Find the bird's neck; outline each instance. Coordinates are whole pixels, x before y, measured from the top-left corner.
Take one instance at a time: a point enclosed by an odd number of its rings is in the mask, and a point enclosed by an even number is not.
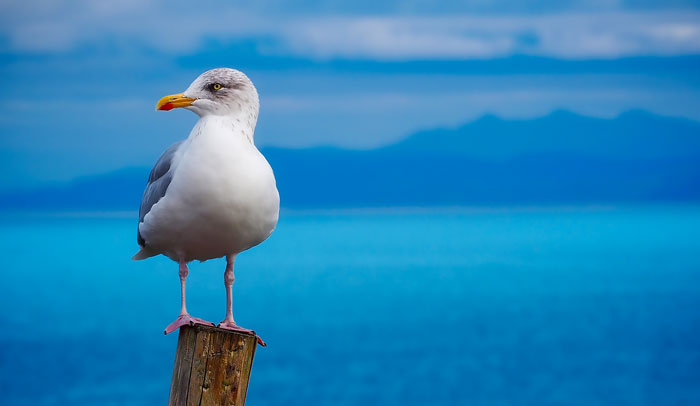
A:
[[[208,136],[216,134],[220,135],[224,133],[226,137],[240,138],[254,144],[254,132],[257,120],[257,111],[253,112],[240,111],[229,115],[210,115],[202,116],[193,129],[190,136],[195,138],[203,136]]]

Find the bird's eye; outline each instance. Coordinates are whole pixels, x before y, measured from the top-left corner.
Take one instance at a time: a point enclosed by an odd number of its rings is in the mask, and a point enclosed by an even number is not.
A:
[[[217,91],[221,89],[222,87],[222,85],[218,83],[214,83],[212,86],[212,89],[215,91]]]

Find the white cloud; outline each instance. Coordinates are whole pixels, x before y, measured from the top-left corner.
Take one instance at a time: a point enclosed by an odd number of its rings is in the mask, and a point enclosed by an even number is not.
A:
[[[605,13],[582,13],[535,16],[482,16],[341,18],[293,22],[285,27],[284,38],[292,51],[298,54],[309,54],[318,58],[349,57],[366,57],[383,60],[420,59],[424,58],[453,59],[484,58],[517,54],[528,54],[568,58],[615,57],[638,55],[662,55],[691,54],[700,52],[700,12],[609,12]]]
[[[201,50],[208,38],[224,42],[245,38],[263,38],[272,39],[261,51],[273,54],[290,55],[321,59],[344,58],[365,58],[383,60],[488,58],[516,54],[539,55],[566,58],[611,58],[624,56],[693,54],[700,52],[700,12],[694,10],[674,11],[605,11],[597,13],[589,11],[571,11],[554,14],[518,15],[370,16],[267,16],[220,4],[207,7],[199,3],[186,9],[163,0],[107,2],[77,1],[66,3],[44,0],[39,4],[15,0],[0,4],[0,34],[7,37],[11,48],[21,52],[64,52],[83,46],[108,45],[138,48],[144,47],[174,54]]]

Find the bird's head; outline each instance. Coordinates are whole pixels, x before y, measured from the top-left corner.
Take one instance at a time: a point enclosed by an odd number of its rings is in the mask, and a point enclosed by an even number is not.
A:
[[[167,110],[183,107],[194,112],[200,116],[213,115],[234,115],[240,113],[257,115],[259,105],[257,92],[251,80],[244,74],[238,70],[227,68],[216,68],[203,73],[182,93],[166,96],[159,100],[156,106],[156,110]]]

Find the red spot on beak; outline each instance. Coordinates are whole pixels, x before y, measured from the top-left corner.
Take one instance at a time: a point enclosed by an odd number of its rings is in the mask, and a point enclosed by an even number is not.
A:
[[[174,107],[175,106],[171,103],[167,103],[163,105],[159,108],[159,110],[163,110],[168,111],[173,109]]]

